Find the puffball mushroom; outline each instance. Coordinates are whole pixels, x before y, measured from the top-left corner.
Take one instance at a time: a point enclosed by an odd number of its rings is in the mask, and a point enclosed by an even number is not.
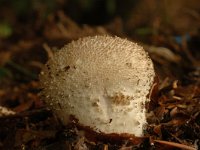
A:
[[[137,136],[139,137],[143,135],[143,130],[146,124],[146,112],[145,103],[150,101],[149,94],[154,82],[155,74],[153,64],[148,55],[142,47],[130,41],[118,37],[104,36],[94,36],[92,37],[85,37],[72,42],[65,46],[59,51],[55,53],[54,57],[49,60],[41,73],[40,78],[42,90],[42,94],[47,105],[51,107],[53,111],[60,119],[64,125],[67,125],[74,121],[79,126],[85,127],[89,128],[96,133],[102,133],[106,135],[113,134],[119,135],[126,134]]]

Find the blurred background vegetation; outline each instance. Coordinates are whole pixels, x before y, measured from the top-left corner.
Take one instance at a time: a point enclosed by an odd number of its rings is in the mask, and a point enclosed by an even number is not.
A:
[[[199,32],[200,16],[199,18],[200,6],[198,0],[193,0],[189,2],[186,0],[160,0],[162,1],[154,0],[123,0],[125,1],[117,0],[19,0],[15,1],[9,0],[0,0],[0,37],[5,38],[11,36],[15,32],[16,28],[16,22],[21,23],[21,25],[28,23],[35,23],[39,18],[38,24],[38,28],[42,27],[39,24],[45,23],[46,18],[57,11],[61,10],[74,21],[79,24],[100,25],[111,23],[114,19],[119,18],[123,21],[123,31],[127,34],[133,36],[138,36],[143,37],[147,35],[157,34],[176,35],[180,36],[184,35],[195,34]]]

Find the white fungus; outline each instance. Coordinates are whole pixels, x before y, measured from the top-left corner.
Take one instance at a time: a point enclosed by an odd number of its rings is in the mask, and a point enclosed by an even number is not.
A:
[[[148,95],[154,82],[155,74],[152,62],[143,48],[135,43],[118,37],[104,36],[95,36],[93,37],[86,37],[72,42],[65,46],[59,51],[55,53],[54,57],[48,61],[40,76],[42,90],[42,94],[45,96],[44,100],[52,109],[65,125],[69,124],[72,115],[79,125],[88,127],[97,133],[112,134],[129,134],[137,136],[143,136],[143,130],[146,124],[146,114],[145,103],[150,100]]]

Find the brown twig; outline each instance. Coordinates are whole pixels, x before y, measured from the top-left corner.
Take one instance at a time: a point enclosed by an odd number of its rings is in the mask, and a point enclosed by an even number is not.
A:
[[[167,145],[175,147],[182,149],[189,150],[198,150],[196,148],[186,145],[178,143],[168,141],[158,140],[154,140],[154,142]]]

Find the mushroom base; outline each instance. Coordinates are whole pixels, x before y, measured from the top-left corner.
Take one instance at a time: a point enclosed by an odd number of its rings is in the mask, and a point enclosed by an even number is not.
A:
[[[84,133],[84,137],[88,140],[92,142],[99,143],[97,142],[109,143],[119,145],[124,144],[126,142],[130,143],[134,145],[137,145],[141,143],[146,139],[149,137],[136,137],[135,135],[127,133],[120,133],[122,134],[115,133],[111,133],[107,134],[102,132],[97,132],[95,131],[91,128],[90,127],[79,124],[76,118],[72,116],[70,118],[70,122],[67,126],[71,128],[72,129],[78,129],[78,132],[82,132]]]

